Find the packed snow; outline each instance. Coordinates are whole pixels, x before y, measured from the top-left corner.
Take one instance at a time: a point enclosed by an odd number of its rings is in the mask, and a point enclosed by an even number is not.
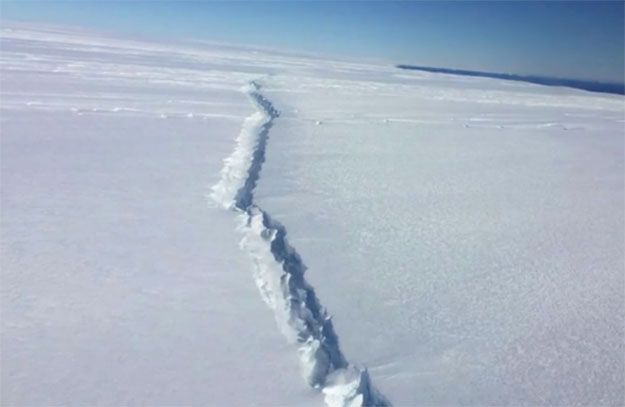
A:
[[[192,42],[153,42],[98,35],[78,29],[11,24],[0,35],[1,299],[0,397],[2,405],[388,405],[621,405],[625,404],[624,143],[624,97],[492,79],[400,70],[388,65],[336,60],[238,46]]]

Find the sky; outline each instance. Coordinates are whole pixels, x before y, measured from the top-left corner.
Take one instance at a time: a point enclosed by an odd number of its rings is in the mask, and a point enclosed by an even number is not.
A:
[[[404,64],[580,79],[617,82],[622,83],[625,69],[625,17],[624,2],[512,1],[356,1],[163,1],[133,0],[111,1],[0,0],[0,17],[5,25],[10,20],[86,27],[96,30],[154,38],[196,39],[245,44],[347,57],[381,59],[393,64]]]

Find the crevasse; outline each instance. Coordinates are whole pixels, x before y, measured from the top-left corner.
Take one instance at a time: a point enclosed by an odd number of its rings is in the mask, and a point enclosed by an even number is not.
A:
[[[309,385],[322,391],[327,405],[332,407],[347,406],[390,406],[390,402],[373,387],[367,370],[348,362],[340,349],[338,337],[334,329],[331,318],[319,301],[312,286],[306,282],[304,275],[306,268],[299,255],[286,239],[287,230],[253,202],[253,195],[263,164],[270,130],[279,113],[268,99],[260,93],[260,84],[252,82],[244,90],[257,108],[257,112],[245,119],[234,150],[224,161],[220,181],[211,188],[211,198],[224,208],[236,212],[239,223],[238,229],[242,234],[241,247],[248,253],[254,264],[253,275],[263,300],[273,312],[279,328],[289,341],[297,345],[303,374]]]

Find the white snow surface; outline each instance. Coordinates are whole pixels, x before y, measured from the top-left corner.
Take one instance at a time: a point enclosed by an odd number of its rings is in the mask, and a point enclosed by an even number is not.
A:
[[[237,71],[246,69],[246,63],[228,63],[226,56],[211,58],[195,67],[190,59],[141,44],[60,33],[4,30],[2,39],[1,184],[2,212],[1,405],[233,405],[322,405],[322,396],[306,386],[299,373],[298,358],[275,327],[272,314],[264,306],[252,278],[250,261],[239,248],[235,219],[207,199],[208,187],[218,181],[223,159],[229,155],[244,118],[256,111],[239,88],[256,76]]]
[[[397,70],[389,66],[323,59],[244,47],[193,42],[152,42],[97,35],[82,30],[13,24],[3,26],[0,37],[1,301],[0,393],[1,405],[321,405],[385,404],[404,405],[623,405],[625,401],[624,165],[623,146],[625,104],[623,97],[499,80]],[[276,110],[275,115],[248,99],[254,93]]]
[[[263,93],[283,112],[272,129],[255,202],[287,227],[289,239],[308,268],[307,279],[330,312],[346,356],[367,366],[373,383],[396,405],[624,405],[624,232],[623,98],[568,89],[467,77],[396,71],[375,75],[354,73],[309,77],[282,75],[269,82]]]

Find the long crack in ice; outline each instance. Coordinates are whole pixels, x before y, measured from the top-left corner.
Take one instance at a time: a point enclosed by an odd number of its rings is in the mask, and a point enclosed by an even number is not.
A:
[[[269,131],[279,114],[270,101],[260,93],[260,84],[252,82],[245,90],[258,110],[244,121],[233,152],[224,162],[220,181],[212,187],[211,196],[221,207],[238,212],[240,232],[244,235],[240,245],[250,256],[254,263],[254,278],[264,302],[272,309],[280,329],[290,342],[297,344],[303,374],[310,386],[321,389],[326,403],[329,407],[390,406],[390,402],[372,386],[368,371],[347,361],[340,349],[337,335],[334,330],[331,318],[320,303],[313,288],[304,278],[306,268],[297,252],[287,241],[285,228],[253,203],[253,195],[264,161]]]

